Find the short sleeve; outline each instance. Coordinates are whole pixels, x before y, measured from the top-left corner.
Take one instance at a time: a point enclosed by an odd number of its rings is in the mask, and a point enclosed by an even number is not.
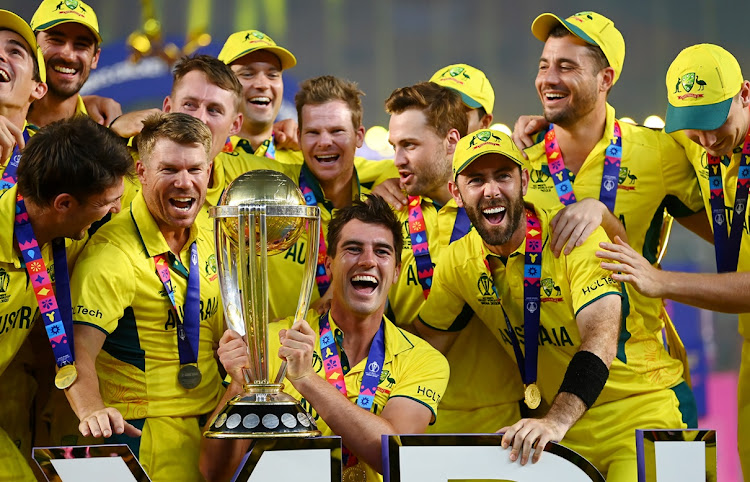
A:
[[[606,295],[617,295],[621,296],[620,285],[612,279],[609,271],[601,268],[600,261],[595,255],[600,242],[610,242],[603,229],[599,226],[581,246],[577,247],[565,258],[567,274],[570,284],[574,312],[577,316],[579,311],[594,301]]]

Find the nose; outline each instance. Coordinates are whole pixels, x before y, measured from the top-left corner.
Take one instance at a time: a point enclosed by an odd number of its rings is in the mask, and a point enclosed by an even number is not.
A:
[[[358,265],[364,267],[371,267],[376,266],[374,249],[371,247],[366,247],[361,250],[360,256],[358,260]]]
[[[404,149],[400,147],[396,146],[394,149],[394,163],[396,167],[403,167],[408,164],[408,160]]]
[[[332,138],[331,134],[327,131],[323,130],[325,131],[322,131],[319,137],[318,144],[321,146],[326,147],[331,145],[332,143]]]
[[[175,187],[180,188],[184,187],[189,186],[190,182],[190,175],[188,169],[180,169],[175,175],[174,179],[174,183]]]
[[[200,107],[200,108],[195,111],[194,110],[193,116],[197,118],[203,122],[204,124],[208,125],[207,121],[208,119],[208,115],[207,110],[204,105]]]
[[[58,51],[57,55],[66,61],[71,61],[71,62],[75,60],[74,49],[72,43],[68,42],[64,42]]]
[[[716,142],[717,138],[715,131],[697,131],[697,135],[701,145],[705,148],[713,146]]]

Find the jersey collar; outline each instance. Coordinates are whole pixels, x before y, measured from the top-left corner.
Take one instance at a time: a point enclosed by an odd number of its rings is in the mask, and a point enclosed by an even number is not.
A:
[[[150,258],[160,254],[172,252],[169,247],[156,222],[146,204],[141,190],[131,203],[131,216],[147,255]],[[189,237],[183,248],[183,251],[188,251],[191,244],[197,239],[198,231],[198,227],[195,222],[191,227]]]

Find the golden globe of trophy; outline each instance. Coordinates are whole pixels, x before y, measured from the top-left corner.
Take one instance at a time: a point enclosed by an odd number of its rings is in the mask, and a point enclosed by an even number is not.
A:
[[[320,435],[313,418],[303,409],[297,400],[282,391],[286,365],[285,361],[274,379],[269,377],[268,357],[277,355],[268,351],[268,255],[281,253],[294,244],[305,230],[308,236],[306,262],[301,290],[296,310],[296,319],[303,318],[308,309],[314,284],[320,229],[320,215],[318,206],[307,206],[301,192],[290,178],[276,171],[258,170],[248,172],[240,176],[228,186],[221,198],[220,205],[210,209],[210,216],[214,219],[219,278],[226,322],[228,327],[247,337],[249,369],[243,369],[244,393],[232,398],[211,423],[203,436],[212,438],[304,437]]]

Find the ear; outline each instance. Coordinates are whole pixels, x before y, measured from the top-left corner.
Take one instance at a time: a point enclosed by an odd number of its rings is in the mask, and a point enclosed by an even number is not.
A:
[[[365,130],[364,126],[361,125],[356,129],[355,134],[357,143],[356,144],[357,148],[361,148],[364,142]]]
[[[401,263],[399,263],[395,268],[394,276],[393,279],[392,286],[396,284],[398,280],[399,276],[401,272]]]
[[[101,51],[101,48],[97,48],[96,52],[92,58],[91,66],[90,66],[92,70],[97,68],[100,55]]]
[[[600,84],[599,88],[600,92],[608,92],[611,88],[614,82],[615,76],[615,70],[611,67],[606,67],[599,72],[600,78]]]
[[[488,114],[484,115],[480,121],[480,125],[482,129],[488,129],[492,124],[493,118],[494,120],[493,114]]]
[[[171,98],[172,97],[168,96],[164,98],[162,110],[166,113],[172,112],[171,111]]]
[[[145,170],[145,166],[143,162],[139,159],[136,163],[136,173],[141,184],[142,185],[144,184],[145,174],[144,176]]]
[[[448,183],[448,187],[458,207],[464,207],[463,201],[458,188],[457,183],[452,180],[451,179]]]
[[[243,114],[240,112],[238,112],[232,124],[229,133],[230,137],[231,136],[237,135],[241,130],[243,123]]]
[[[529,173],[527,169],[522,167],[521,171],[522,191],[522,195],[526,197],[528,187],[529,179]]]
[[[30,98],[30,103],[34,101],[34,100],[38,100],[44,97],[48,90],[47,84],[43,82],[37,82],[31,93]]]
[[[446,154],[452,157],[455,151],[456,146],[461,136],[457,129],[454,128],[449,130],[446,137],[447,144],[446,149]]]
[[[71,195],[67,193],[61,193],[56,196],[52,203],[53,209],[59,213],[64,213],[74,208],[79,204],[77,200]]]
[[[739,94],[739,98],[743,109],[747,108],[750,104],[750,81],[744,80],[741,87]]]

